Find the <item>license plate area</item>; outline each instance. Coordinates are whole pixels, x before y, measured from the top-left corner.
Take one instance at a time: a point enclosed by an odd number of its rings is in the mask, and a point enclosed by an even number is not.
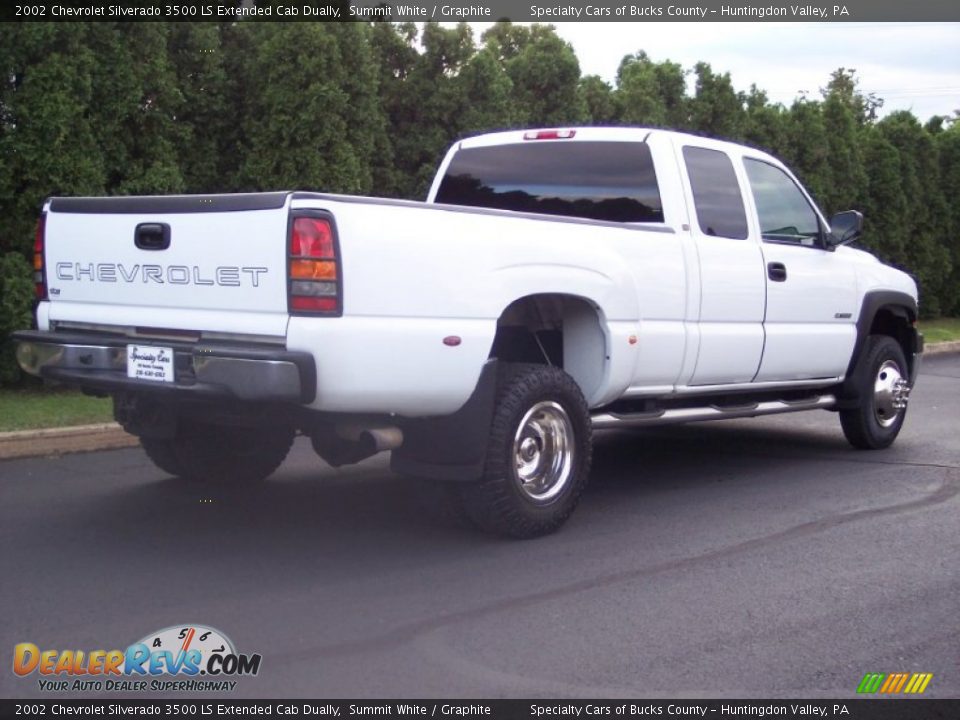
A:
[[[134,379],[171,383],[175,381],[174,366],[174,352],[172,348],[165,347],[127,344],[127,377]]]

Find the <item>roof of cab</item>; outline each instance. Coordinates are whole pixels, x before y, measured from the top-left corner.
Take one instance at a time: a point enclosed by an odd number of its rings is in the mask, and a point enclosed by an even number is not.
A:
[[[612,127],[592,126],[588,127],[568,126],[567,127],[533,128],[487,133],[464,139],[453,145],[454,150],[523,143],[538,140],[528,137],[532,134],[540,132],[573,132],[573,136],[540,140],[540,142],[571,142],[582,141],[605,142],[645,142],[651,135],[672,137],[676,139],[718,149],[722,148],[771,161],[783,167],[781,160],[759,149],[727,140],[666,129],[639,127]]]

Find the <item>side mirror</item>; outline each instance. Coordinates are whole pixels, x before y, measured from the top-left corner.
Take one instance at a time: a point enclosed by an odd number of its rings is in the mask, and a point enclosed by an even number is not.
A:
[[[831,218],[830,224],[831,230],[826,239],[828,248],[835,248],[856,241],[862,235],[863,221],[863,214],[857,211],[850,210],[838,213]]]

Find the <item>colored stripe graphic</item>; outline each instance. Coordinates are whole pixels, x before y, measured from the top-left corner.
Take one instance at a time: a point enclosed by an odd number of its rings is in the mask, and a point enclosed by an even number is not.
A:
[[[888,675],[885,682],[884,682],[879,691],[881,694],[885,694],[891,692],[893,687],[895,687],[896,683],[899,681],[901,674],[897,673],[893,673]]]
[[[923,693],[933,676],[931,673],[917,673],[913,675],[904,692],[911,694],[919,694]]]
[[[892,684],[890,688],[887,692],[892,694],[901,692],[904,685],[907,681],[910,676],[908,673],[898,673],[895,680]]]
[[[905,693],[912,694],[914,691],[915,687],[919,685],[919,681],[921,680],[921,676],[919,674],[915,674],[911,679],[904,691]]]
[[[878,691],[886,675],[882,673],[867,673],[862,680],[857,689],[857,693],[874,693]]]
[[[869,694],[875,693],[886,694],[923,694],[933,677],[933,673],[866,673],[857,688],[856,693]]]

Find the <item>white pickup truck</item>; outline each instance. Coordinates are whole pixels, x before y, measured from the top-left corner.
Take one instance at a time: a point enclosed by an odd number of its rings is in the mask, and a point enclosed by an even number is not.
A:
[[[918,290],[910,277],[849,246],[861,232],[862,216],[841,212],[828,223],[791,172],[774,158],[748,147],[667,131],[630,128],[576,128],[502,132],[463,140],[450,148],[425,203],[293,191],[231,195],[49,199],[36,235],[37,330],[17,333],[19,364],[29,373],[113,397],[116,417],[165,473],[197,479],[263,479],[281,465],[297,432],[308,436],[320,457],[337,466],[389,449],[394,471],[450,482],[469,516],[483,528],[515,537],[533,537],[557,529],[573,511],[589,476],[592,430],[751,416],[819,408],[838,411],[845,436],[858,448],[885,448],[900,432],[923,345],[915,326]]]

